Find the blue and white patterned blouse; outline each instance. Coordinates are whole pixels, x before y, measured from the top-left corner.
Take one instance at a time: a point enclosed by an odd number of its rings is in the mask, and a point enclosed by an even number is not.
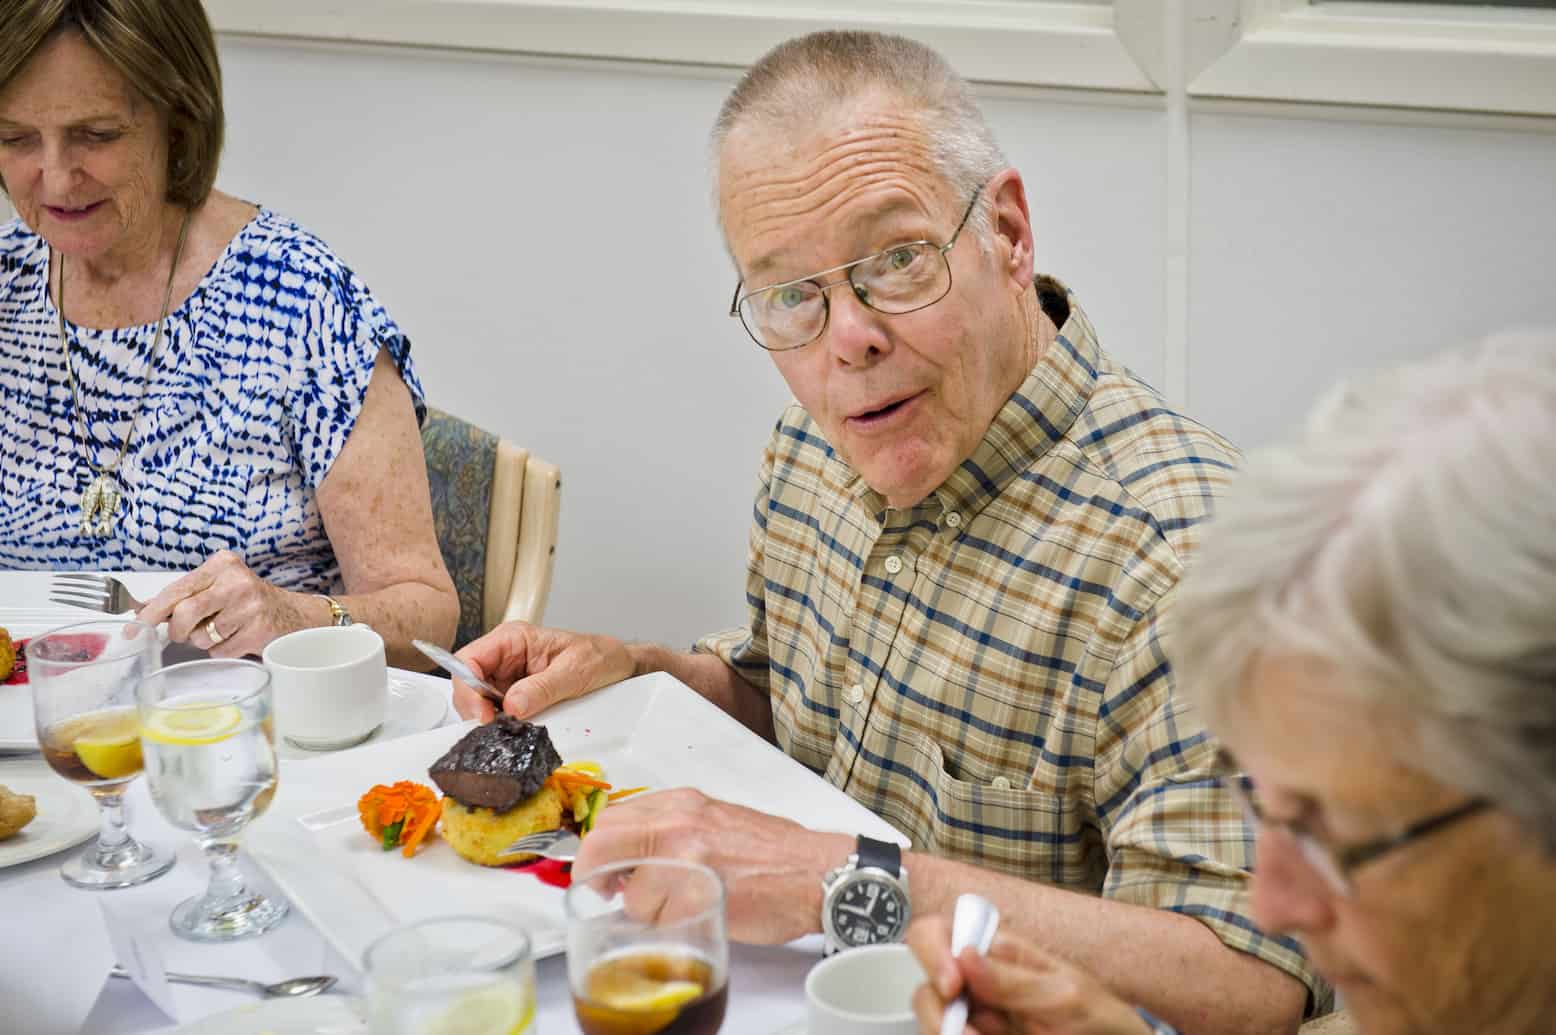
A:
[[[0,226],[0,557],[0,569],[189,570],[223,548],[237,552],[258,575],[285,589],[327,592],[340,574],[315,496],[358,418],[379,349],[387,346],[422,416],[424,395],[409,358],[409,341],[359,278],[317,238],[281,215],[262,209],[232,240],[190,297],[169,315],[158,354],[148,360],[156,324],[107,331],[66,324],[84,422],[78,424],[59,342],[57,312],[48,290],[48,245],[17,219]],[[97,465],[112,463],[140,403],[143,383],[146,397],[117,478],[123,494],[113,537],[102,539],[79,535],[80,498]]]

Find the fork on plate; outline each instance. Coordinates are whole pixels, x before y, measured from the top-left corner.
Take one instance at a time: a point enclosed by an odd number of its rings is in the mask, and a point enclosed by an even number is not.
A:
[[[563,861],[573,861],[579,846],[579,836],[572,831],[560,828],[529,834],[515,841],[499,854],[503,856],[519,854],[532,854]]]
[[[123,582],[109,575],[77,572],[55,574],[49,596],[52,602],[118,615],[128,611],[139,611],[144,605],[133,596]]]

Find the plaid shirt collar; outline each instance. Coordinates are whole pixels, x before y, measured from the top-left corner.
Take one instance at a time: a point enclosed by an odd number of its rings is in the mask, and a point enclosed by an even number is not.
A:
[[[1101,352],[1091,323],[1071,294],[1069,301],[1070,315],[1047,350],[997,414],[976,449],[931,495],[913,508],[913,512],[959,512],[969,519],[1002,493],[1010,483],[1065,436],[1078,415],[1084,410],[1094,389]],[[855,499],[882,524],[886,524],[886,500],[868,486],[835,449],[829,448],[823,479],[842,496]]]

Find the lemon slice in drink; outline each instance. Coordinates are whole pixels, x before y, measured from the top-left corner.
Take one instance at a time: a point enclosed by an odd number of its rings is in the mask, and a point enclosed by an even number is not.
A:
[[[504,982],[488,985],[460,996],[445,1012],[421,1029],[420,1035],[521,1035],[528,1030],[534,1015],[534,1002],[515,984]]]
[[[82,764],[100,779],[117,779],[135,774],[143,768],[143,760],[137,721],[133,710],[126,709],[123,717],[73,741],[72,747]]]
[[[669,1013],[673,1015],[681,1007],[703,995],[703,986],[698,982],[681,979],[659,980],[631,973],[618,973],[609,981],[603,981],[591,989],[592,997],[599,1005],[622,1012],[649,1014]]]
[[[201,706],[155,710],[143,720],[141,734],[145,739],[162,744],[187,746],[212,744],[227,739],[242,723],[242,714],[236,706],[229,704],[214,704]]]

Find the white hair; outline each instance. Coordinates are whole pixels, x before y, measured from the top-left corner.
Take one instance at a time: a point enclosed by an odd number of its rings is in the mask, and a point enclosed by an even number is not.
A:
[[[1183,685],[1213,729],[1239,703],[1257,657],[1312,658],[1333,666],[1352,693],[1404,717],[1413,736],[1390,741],[1402,762],[1442,783],[1486,797],[1521,820],[1556,851],[1556,333],[1506,335],[1340,390],[1326,399],[1295,443],[1254,454],[1210,525],[1181,588],[1173,659]]]
[[[753,125],[788,133],[814,125],[822,114],[873,90],[885,90],[904,102],[905,112],[919,119],[930,140],[935,169],[953,191],[965,199],[1009,165],[967,84],[935,50],[905,37],[864,31],[822,31],[789,40],[770,50],[750,68],[723,103],[711,135],[715,205],[719,196],[719,157],[728,138],[737,126]],[[966,226],[980,242],[987,239],[991,230],[988,199],[981,198]]]

